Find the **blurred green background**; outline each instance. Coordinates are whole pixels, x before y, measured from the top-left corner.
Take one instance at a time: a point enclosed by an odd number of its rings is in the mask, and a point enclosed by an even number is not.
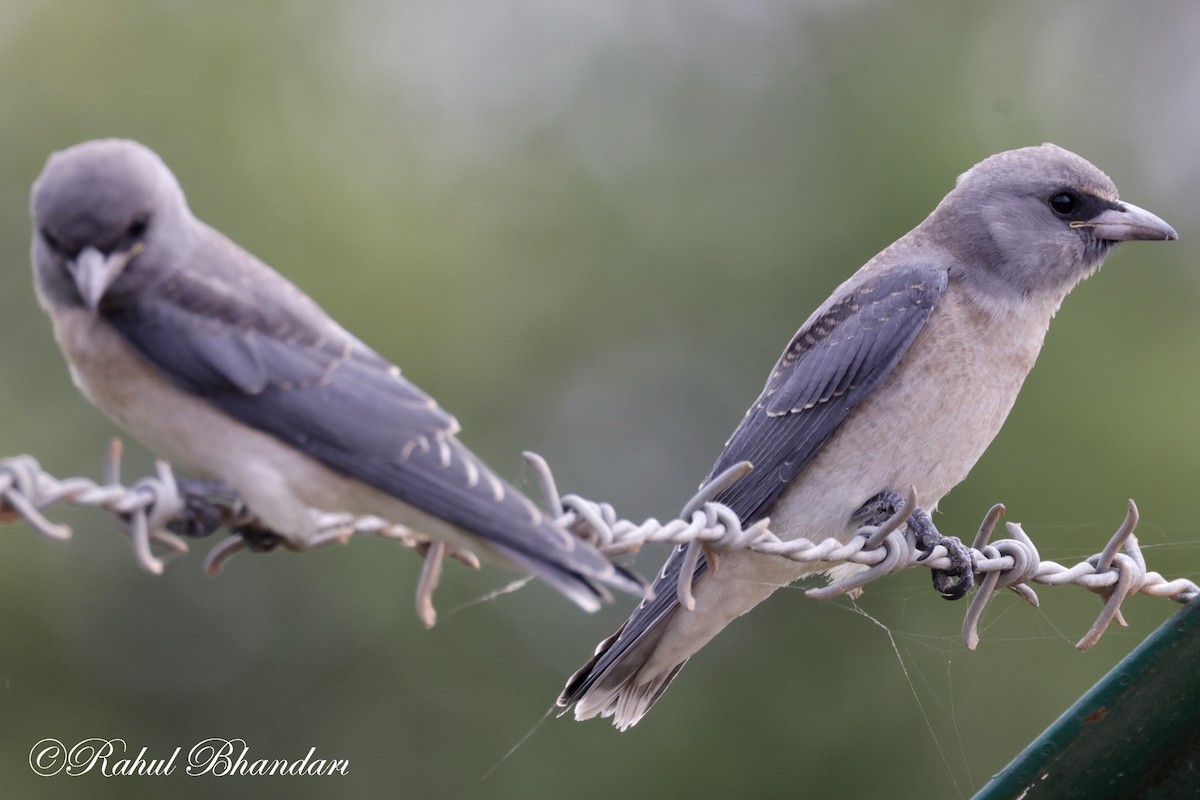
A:
[[[565,489],[612,502],[629,518],[671,517],[705,473],[796,327],[856,267],[923,218],[965,169],[995,151],[1053,140],[1106,168],[1128,198],[1172,222],[1181,242],[1128,246],[1067,301],[1006,428],[967,481],[942,504],[941,530],[969,535],[992,502],[1003,501],[1052,559],[1070,563],[1099,549],[1135,497],[1149,564],[1170,577],[1200,574],[1195,488],[1199,473],[1200,215],[1195,199],[1200,173],[1200,5],[1187,1],[1041,3],[512,0],[508,2],[2,2],[0,24],[0,456],[31,452],[55,475],[97,474],[112,426],[75,392],[30,288],[27,189],[51,151],[97,136],[133,136],[157,150],[177,174],[196,213],[288,276],[460,418],[466,442],[505,475],[536,492],[519,450],[542,452]],[[588,617],[539,584],[488,602],[473,602],[515,576],[493,567],[476,574],[452,565],[442,580],[439,626],[426,633],[411,610],[419,559],[388,542],[369,539],[304,555],[240,556],[215,580],[201,575],[203,543],[157,578],[140,572],[106,515],[56,508],[76,537],[54,544],[19,523],[0,528],[0,792],[6,797],[250,797],[559,798],[784,796],[923,798],[968,796],[1177,607],[1165,600],[1131,599],[1128,629],[1115,629],[1090,653],[1074,651],[1100,604],[1078,588],[1043,589],[1040,610],[1001,595],[987,614],[980,650],[968,653],[957,637],[964,605],[942,602],[919,570],[873,585],[856,608],[782,591],[703,650],[642,725],[621,736],[605,723],[544,717],[565,679],[630,611],[632,599]],[[247,739],[253,758],[349,758],[350,775],[338,778],[35,778],[26,761],[36,740],[118,737],[158,758],[212,736]],[[148,473],[151,456],[131,442],[126,477]],[[649,576],[664,554],[655,549],[636,563]]]

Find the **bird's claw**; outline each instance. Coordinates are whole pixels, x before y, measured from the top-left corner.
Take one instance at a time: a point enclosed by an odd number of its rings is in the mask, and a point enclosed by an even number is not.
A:
[[[952,565],[946,569],[932,571],[932,579],[935,590],[948,600],[958,600],[965,596],[974,584],[975,563],[971,549],[956,537],[942,535],[937,529],[928,512],[917,506],[906,520],[906,524],[921,555],[917,558],[917,562],[923,562],[932,556],[936,547],[942,545]],[[905,499],[894,492],[885,491],[871,498],[852,515],[852,520],[864,526],[880,526],[904,508]]]
[[[242,540],[248,549],[254,552],[271,552],[282,544],[286,544],[286,538],[267,527],[255,522],[248,522],[231,527],[232,532]]]
[[[932,570],[932,580],[934,588],[947,600],[957,600],[963,598],[974,584],[975,561],[971,549],[958,538],[940,534],[927,512],[918,508],[908,519],[909,530],[914,534],[916,546],[923,554],[916,560],[921,563],[931,557],[936,547],[940,545],[944,548],[951,563],[949,568],[941,570]]]
[[[946,537],[939,543],[946,547],[954,566],[946,570],[933,570],[932,577],[934,588],[947,600],[961,600],[973,586],[975,566],[974,558],[969,548],[956,537]]]

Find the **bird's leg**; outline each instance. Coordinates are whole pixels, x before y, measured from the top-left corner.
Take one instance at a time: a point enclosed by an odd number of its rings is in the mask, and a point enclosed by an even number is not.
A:
[[[906,524],[913,535],[916,546],[922,553],[918,561],[926,560],[939,544],[944,548],[952,564],[948,569],[931,571],[934,588],[946,599],[955,600],[963,598],[974,583],[974,562],[971,550],[956,537],[942,535],[937,529],[927,511],[917,506],[906,519]],[[862,525],[879,526],[903,508],[905,499],[893,492],[884,491],[871,498],[852,515],[851,520]]]
[[[885,491],[876,495],[870,499],[851,515],[851,521],[861,526],[879,527],[903,508],[905,502],[904,498],[895,492]]]

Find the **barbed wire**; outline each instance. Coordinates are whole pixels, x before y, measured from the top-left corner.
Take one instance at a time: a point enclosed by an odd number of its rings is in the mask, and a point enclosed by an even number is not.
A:
[[[229,488],[217,482],[176,479],[167,462],[156,462],[156,474],[124,487],[120,482],[121,443],[114,441],[107,458],[103,484],[79,477],[60,480],[42,470],[35,459],[26,455],[0,459],[0,522],[22,519],[49,539],[68,539],[71,530],[48,520],[41,511],[57,502],[107,509],[131,538],[136,561],[147,571],[160,575],[164,563],[151,551],[154,542],[177,554],[189,551],[186,539],[207,535],[224,526],[235,533],[212,548],[204,561],[205,571],[215,576],[233,555],[245,549],[268,550],[279,544],[297,551],[346,542],[355,534],[377,534],[416,550],[426,560],[416,590],[416,614],[429,627],[436,619],[432,598],[446,556],[478,569],[476,556],[380,518],[329,512],[318,517],[318,534],[301,548],[277,536],[267,545],[238,531],[254,528],[254,517]],[[538,455],[526,453],[548,505],[563,528],[611,555],[635,552],[647,542],[663,542],[687,546],[677,593],[682,606],[692,608],[691,575],[701,552],[716,563],[721,554],[742,549],[818,565],[821,572],[840,564],[860,564],[862,571],[805,593],[816,599],[859,594],[868,583],[917,564],[938,571],[955,566],[943,544],[922,553],[905,523],[918,504],[915,487],[885,523],[861,526],[849,540],[780,539],[769,528],[769,518],[744,527],[734,511],[711,499],[752,468],[748,461],[733,466],[689,500],[679,518],[662,523],[652,517],[639,524],[620,517],[613,506],[570,494],[560,496],[548,464]],[[1113,621],[1126,626],[1120,606],[1128,596],[1140,593],[1185,603],[1200,595],[1200,587],[1186,579],[1169,580],[1149,569],[1134,533],[1139,519],[1136,505],[1130,499],[1125,519],[1101,552],[1070,567],[1041,559],[1035,544],[1017,523],[1005,523],[1009,538],[990,542],[1005,507],[994,505],[982,520],[969,552],[978,587],[963,619],[963,640],[971,650],[979,645],[978,626],[985,608],[998,590],[1007,587],[1036,607],[1040,600],[1031,585],[1078,584],[1102,596],[1105,607],[1076,648],[1084,651],[1096,643]]]
[[[253,515],[232,489],[218,481],[176,479],[168,462],[155,461],[156,474],[126,486],[120,483],[122,448],[120,439],[112,440],[105,460],[103,484],[81,476],[60,480],[42,469],[36,459],[26,454],[0,460],[0,523],[22,519],[47,538],[62,541],[71,537],[70,527],[50,522],[41,510],[59,503],[104,509],[114,514],[119,528],[130,534],[135,560],[147,573],[162,574],[165,562],[153,554],[152,543],[157,543],[176,555],[190,551],[186,539],[207,536],[224,527],[235,533],[211,548],[204,561],[205,573],[215,577],[234,554],[246,550],[268,551],[279,545],[297,552],[347,542],[354,534],[372,534],[393,540],[416,551],[427,560],[418,583],[416,607],[418,616],[430,628],[437,618],[431,600],[445,557],[451,557],[476,570],[481,566],[475,554],[452,548],[408,528],[377,517],[337,512],[317,514],[316,534],[301,547],[279,535],[266,540],[236,533],[241,529],[254,529],[261,534]]]
[[[737,463],[711,481],[686,504],[679,518],[663,524],[652,518],[638,524],[620,518],[612,506],[575,495],[560,496],[548,465],[540,456],[528,452],[524,455],[534,469],[547,503],[566,529],[610,554],[633,551],[648,541],[687,545],[677,592],[682,606],[692,608],[691,575],[701,549],[715,562],[720,553],[744,549],[806,563],[820,563],[822,571],[839,564],[858,564],[866,568],[860,573],[805,591],[813,599],[829,599],[845,594],[856,596],[869,583],[900,570],[919,565],[935,571],[954,567],[947,548],[939,544],[928,552],[921,552],[904,522],[919,506],[915,487],[911,487],[902,505],[883,524],[861,526],[846,543],[832,538],[817,542],[802,538],[783,540],[770,531],[768,518],[744,528],[735,512],[711,499],[752,469],[750,462]],[[962,635],[967,648],[974,650],[979,644],[978,626],[985,607],[999,589],[1009,588],[1036,608],[1040,602],[1031,582],[1051,586],[1074,583],[1100,595],[1106,602],[1098,618],[1076,646],[1082,652],[1095,644],[1114,620],[1123,627],[1128,626],[1119,609],[1126,598],[1137,593],[1169,598],[1183,604],[1200,595],[1200,586],[1187,579],[1166,580],[1160,573],[1149,570],[1134,532],[1140,517],[1135,502],[1129,499],[1125,519],[1100,552],[1071,567],[1041,559],[1036,546],[1018,523],[1005,523],[1010,538],[989,542],[1006,508],[997,503],[984,516],[969,551],[978,587],[964,617]]]

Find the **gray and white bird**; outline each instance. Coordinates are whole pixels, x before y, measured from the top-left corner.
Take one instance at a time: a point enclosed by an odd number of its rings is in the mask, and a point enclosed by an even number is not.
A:
[[[1112,180],[1087,161],[1050,143],[994,155],[960,176],[952,190],[924,221],[862,267],[811,315],[788,345],[759,396],[725,446],[705,483],[736,463],[749,460],[754,469],[717,496],[747,525],[769,515],[771,530],[782,539],[849,540],[874,502],[901,495],[914,485],[921,504],[930,509],[969,472],[1001,428],[1039,352],[1052,317],[1072,287],[1095,272],[1118,241],[1178,238],[1171,226],[1149,212],[1120,200]],[[784,585],[831,568],[742,551],[722,554],[718,570],[710,570],[702,555],[694,572],[694,611],[681,608],[676,590],[684,560],[681,547],[673,552],[653,585],[653,599],[644,600],[625,623],[570,680],[557,702],[581,720],[602,715],[623,731],[642,718],[691,656],[726,626]]]
[[[296,286],[192,214],[176,178],[154,151],[129,140],[101,140],[82,143],[51,156],[32,188],[34,286],[79,389],[115,422],[161,456],[232,485],[260,521],[294,548],[303,548],[315,534],[314,509],[378,515],[468,551],[529,570],[587,610],[595,610],[607,595],[602,583],[640,595],[645,587],[591,546],[570,536],[458,441],[458,423],[389,362],[342,328]]]

